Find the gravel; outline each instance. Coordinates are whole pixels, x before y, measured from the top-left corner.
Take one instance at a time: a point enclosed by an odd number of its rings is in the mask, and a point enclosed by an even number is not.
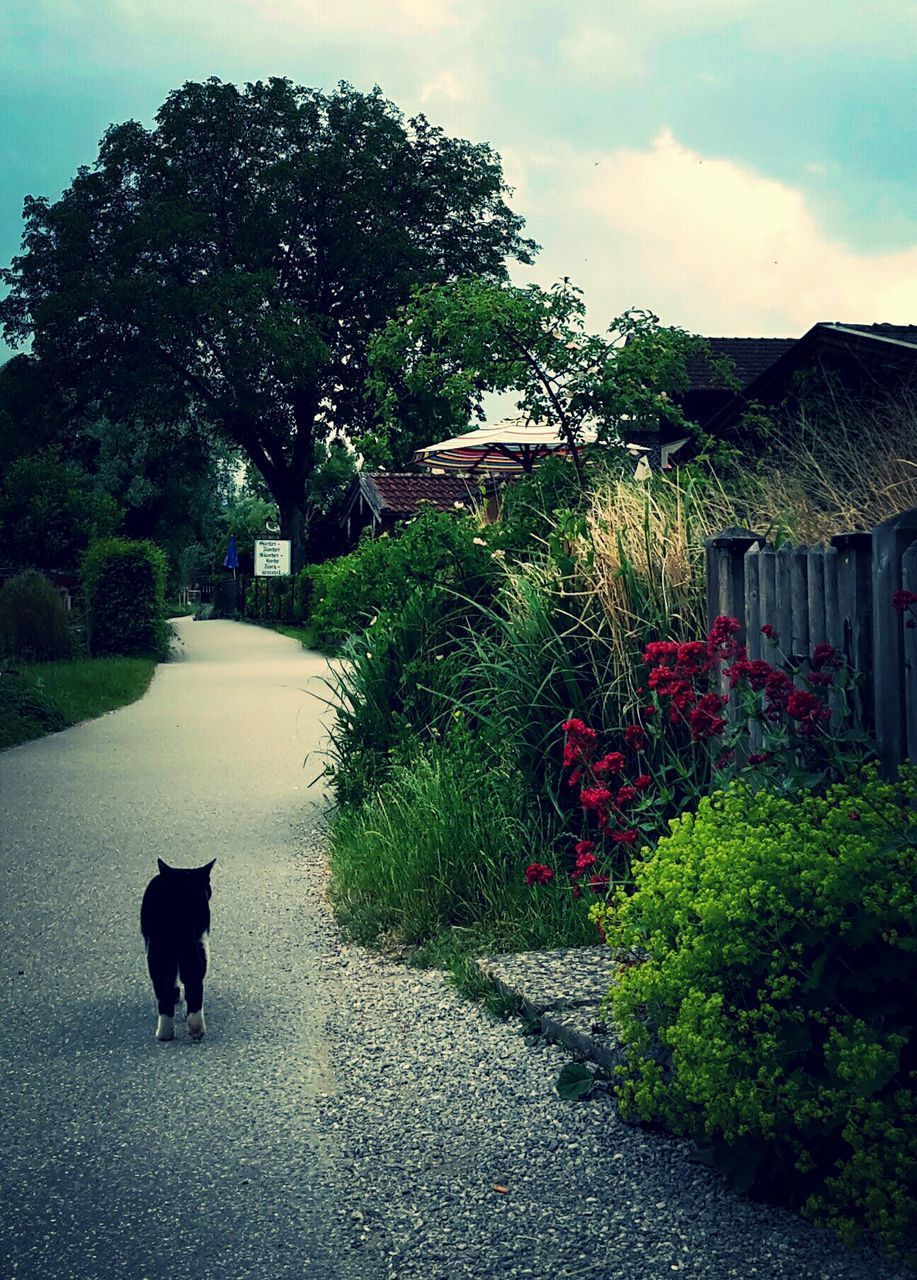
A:
[[[791,1213],[735,1197],[716,1175],[688,1161],[688,1143],[622,1123],[607,1092],[573,1103],[561,1100],[554,1084],[570,1053],[542,1039],[522,1035],[520,1021],[498,1022],[454,991],[441,970],[415,970],[340,941],[324,898],[327,877],[320,831],[312,833],[300,863],[305,890],[323,918],[327,949],[319,964],[327,982],[327,1035],[338,1084],[323,1100],[318,1122],[338,1166],[342,1213],[353,1224],[352,1249],[363,1253],[362,1275],[386,1280],[527,1277],[587,1280],[670,1280],[674,1276],[721,1280],[729,1277],[812,1280],[889,1280],[907,1273],[867,1248],[852,1251]]]

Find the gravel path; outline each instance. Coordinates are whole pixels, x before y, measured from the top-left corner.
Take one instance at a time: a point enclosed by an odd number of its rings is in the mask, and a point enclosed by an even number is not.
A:
[[[184,658],[160,669],[144,700],[91,723],[0,754],[0,968],[5,985],[0,1060],[3,1131],[1,1278],[39,1280],[455,1280],[529,1276],[542,1280],[656,1280],[660,1277],[887,1280],[902,1274],[886,1261],[847,1250],[793,1216],[734,1199],[673,1140],[621,1125],[607,1096],[565,1104],[553,1086],[567,1055],[554,1045],[530,1041],[456,995],[440,972],[411,970],[342,943],[327,908],[321,810],[302,763],[321,738],[316,705],[304,692],[325,666],[288,639],[233,623],[183,624]],[[215,857],[213,967],[205,997],[209,1032],[203,1044],[155,1042],[153,1005],[137,930],[138,900],[159,856],[189,866]]]
[[[320,1122],[339,1153],[344,1200],[366,1255],[364,1275],[397,1280],[487,1280],[491,1277],[532,1277],[538,1280],[725,1280],[732,1277],[789,1280],[898,1280],[906,1273],[868,1249],[852,1252],[792,1214],[734,1197],[717,1177],[688,1161],[689,1144],[621,1123],[607,1094],[572,1103],[559,1099],[554,1081],[570,1054],[554,1044],[522,1035],[520,1020],[501,1023],[458,996],[440,971],[417,971],[340,942],[324,907],[329,953],[321,965],[334,989],[328,1039],[338,1043],[338,1092],[327,1098]],[[322,902],[326,874],[320,833],[314,834],[300,863],[309,898]]]

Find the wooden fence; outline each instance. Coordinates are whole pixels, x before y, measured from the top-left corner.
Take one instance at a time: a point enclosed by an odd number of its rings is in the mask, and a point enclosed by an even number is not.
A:
[[[769,622],[780,635],[780,647],[789,657],[806,657],[818,643],[831,642],[859,675],[856,712],[859,725],[875,738],[883,768],[889,773],[906,758],[917,763],[917,628],[911,625],[917,617],[917,606],[901,614],[892,607],[893,593],[902,590],[917,593],[917,507],[885,521],[871,531],[836,535],[827,546],[774,546],[745,529],[730,528],[706,541],[707,620],[723,614],[740,618],[750,658],[766,658],[770,650],[760,628]]]

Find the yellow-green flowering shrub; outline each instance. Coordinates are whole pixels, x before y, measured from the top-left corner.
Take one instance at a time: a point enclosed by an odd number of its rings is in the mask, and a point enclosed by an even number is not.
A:
[[[594,911],[610,945],[638,958],[621,969],[607,1002],[626,1049],[616,1088],[624,1113],[695,1137],[701,1157],[721,1168],[738,1188],[801,1206],[806,1215],[831,1225],[849,1240],[864,1226],[893,1247],[904,1247],[915,1230],[917,1171],[917,1050],[913,1039],[917,986],[917,773],[905,770],[896,784],[880,781],[873,769],[818,796],[780,797],[735,784],[671,823],[671,831],[636,867],[634,888]]]

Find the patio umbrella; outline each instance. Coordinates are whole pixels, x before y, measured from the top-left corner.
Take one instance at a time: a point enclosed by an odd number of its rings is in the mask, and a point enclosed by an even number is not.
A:
[[[234,535],[231,535],[228,550],[224,562],[224,566],[232,570],[234,579],[236,576],[236,572],[239,562],[235,544]]]
[[[414,453],[412,460],[432,468],[473,474],[479,471],[508,474],[530,473],[536,464],[549,456],[569,455],[570,447],[557,425],[548,423],[528,423],[524,418],[514,418],[489,426],[480,427],[463,435],[421,448]],[[579,431],[580,443],[589,444],[596,440],[596,428],[587,426]]]

